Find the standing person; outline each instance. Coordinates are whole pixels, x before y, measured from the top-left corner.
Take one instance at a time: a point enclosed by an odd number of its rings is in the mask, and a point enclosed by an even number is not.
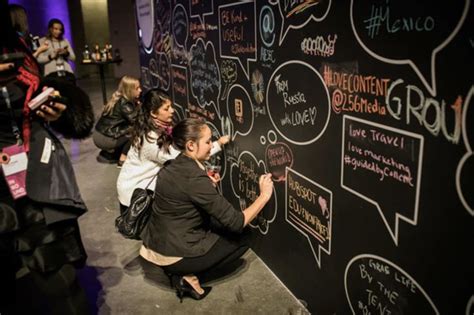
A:
[[[101,163],[117,163],[118,168],[122,166],[127,156],[128,151],[130,148],[130,133],[131,127],[137,116],[140,103],[139,98],[142,90],[138,79],[125,75],[120,81],[119,86],[105,106],[101,115],[96,125],[93,135],[94,144],[102,150],[97,157],[97,161]]]
[[[86,137],[93,125],[93,120],[88,120],[81,116],[73,120],[63,121],[70,116],[67,112],[76,110],[78,115],[89,109],[93,118],[92,108],[86,94],[74,86],[61,92],[62,96],[72,91],[67,97],[70,101],[67,108],[64,104],[52,101],[45,102],[36,112],[30,111],[27,104],[41,89],[39,66],[29,50],[12,27],[8,11],[8,1],[0,0],[0,52],[5,53],[24,53],[23,64],[5,63],[0,65],[0,236],[0,314],[89,314],[86,297],[77,280],[75,268],[83,265],[87,257],[81,239],[77,218],[88,210],[80,195],[71,164],[63,147],[50,128],[60,131],[68,129],[67,134],[73,134],[77,137]]]
[[[26,44],[31,50],[34,57],[37,58],[41,53],[45,52],[48,48],[49,42],[43,42],[39,47],[35,47],[35,45],[32,40],[33,38],[32,34],[29,31],[29,27],[28,23],[27,14],[25,10],[21,5],[15,4],[10,4],[9,7],[10,16],[11,18],[13,27],[22,40],[24,40]]]
[[[180,152],[170,144],[172,140],[171,135],[173,116],[174,111],[170,97],[162,90],[154,89],[147,92],[144,97],[144,102],[140,108],[140,112],[134,125],[133,125],[131,141],[132,145],[125,162],[120,172],[117,182],[118,199],[119,199],[121,213],[130,205],[132,193],[135,188],[145,188],[152,181],[149,187],[155,187],[155,178],[152,182],[153,178],[163,166],[165,162],[178,156]],[[229,142],[229,136],[223,136],[213,143],[212,154],[219,152],[222,146]]]
[[[203,299],[212,289],[200,286],[199,277],[204,273],[238,258],[248,249],[248,245],[240,233],[257,215],[271,198],[273,187],[270,174],[262,175],[259,180],[260,195],[249,207],[242,211],[236,210],[217,190],[215,186],[220,179],[218,172],[212,178],[207,174],[203,163],[209,159],[212,146],[210,129],[202,120],[189,118],[182,121],[172,129],[173,144],[182,152],[177,158],[161,169],[157,176],[154,202],[148,223],[141,236],[144,242],[139,254],[145,259],[162,267],[169,277],[181,300],[185,295],[197,300]]]
[[[51,76],[63,78],[75,84],[75,77],[69,61],[75,61],[75,54],[68,40],[64,37],[65,31],[63,22],[56,18],[52,18],[48,24],[48,34],[44,37],[40,39],[40,45],[46,44],[49,48],[38,55],[37,59],[40,64],[44,65],[44,76]]]

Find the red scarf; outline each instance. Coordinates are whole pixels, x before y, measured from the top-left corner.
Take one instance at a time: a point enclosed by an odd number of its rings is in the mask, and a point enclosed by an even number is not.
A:
[[[172,125],[168,123],[166,123],[156,118],[152,118],[155,125],[156,126],[159,128],[163,129],[165,133],[169,136],[171,136],[172,132]]]
[[[31,133],[31,125],[30,108],[28,107],[28,103],[31,99],[34,92],[38,89],[40,82],[39,68],[33,56],[29,53],[25,52],[25,57],[23,65],[18,70],[17,80],[28,86],[22,112],[23,114],[23,124],[22,128],[25,151],[29,152],[29,144]],[[24,50],[27,50],[27,45],[22,37],[20,40],[24,46]]]

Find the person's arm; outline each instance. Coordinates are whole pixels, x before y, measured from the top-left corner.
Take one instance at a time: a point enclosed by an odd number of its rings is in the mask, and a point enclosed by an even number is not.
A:
[[[55,54],[53,50],[52,46],[47,38],[44,38],[40,39],[40,45],[45,45],[46,42],[48,42],[48,48],[44,51],[42,53],[38,54],[37,59],[38,63],[43,64],[49,63],[49,62],[55,58]]]
[[[120,111],[121,115],[129,124],[133,124],[135,121],[138,114],[138,112],[137,108],[133,103],[122,98],[120,98],[115,106],[120,106]]]
[[[48,50],[49,46],[49,42],[47,41],[43,41],[43,43],[39,45],[41,46],[33,53],[33,55],[37,60],[39,56],[39,55]]]
[[[216,218],[224,227],[233,232],[239,232],[255,218],[269,200],[273,191],[273,183],[271,180],[271,174],[261,175],[259,182],[260,188],[260,196],[247,208],[243,211],[238,211],[221,195],[217,191],[214,187],[210,179],[205,175],[190,178],[187,189],[191,201],[212,216]]]
[[[271,174],[266,174],[259,177],[260,195],[250,206],[243,210],[244,218],[244,226],[248,225],[258,214],[263,208],[270,199],[273,192],[273,183],[271,179]],[[217,173],[212,177],[208,175],[212,182],[215,188],[220,180],[220,175],[221,174]]]
[[[259,213],[270,199],[272,195],[273,191],[273,183],[271,179],[271,174],[267,174],[260,176],[259,181],[260,190],[260,194],[258,198],[247,208],[243,210],[244,218],[244,226],[248,225]]]
[[[174,159],[180,154],[180,151],[175,148],[171,145],[169,147],[169,152],[167,152],[162,148],[158,147],[156,143],[156,134],[153,133],[150,139],[154,139],[150,142],[145,138],[142,146],[140,152],[141,158],[155,162],[155,163],[163,165],[166,161]]]
[[[229,142],[230,141],[230,137],[228,136],[223,136],[218,139],[218,140],[213,142],[212,144],[211,153],[210,151],[211,156],[221,151],[223,146]]]
[[[65,42],[67,46],[66,50],[66,54],[63,56],[69,60],[74,61],[75,61],[76,57],[72,48],[70,44],[67,39],[64,39]]]
[[[14,69],[14,63],[0,63],[0,72],[12,69],[13,67]]]

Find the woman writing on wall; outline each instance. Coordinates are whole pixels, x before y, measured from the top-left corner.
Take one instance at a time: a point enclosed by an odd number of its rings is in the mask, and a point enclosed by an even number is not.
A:
[[[97,161],[103,163],[116,163],[120,167],[123,165],[130,147],[130,129],[137,116],[139,103],[139,99],[141,92],[141,88],[139,80],[130,76],[124,76],[120,81],[119,86],[103,109],[102,115],[97,122],[93,136],[93,140],[96,146],[101,149]]]
[[[210,129],[202,120],[189,118],[182,121],[173,128],[173,143],[182,153],[158,172],[153,207],[149,221],[142,234],[143,244],[139,254],[145,259],[162,267],[169,276],[179,297],[188,296],[198,300],[204,298],[210,291],[210,287],[200,287],[199,278],[205,272],[239,258],[248,248],[246,241],[238,235],[261,210],[270,199],[273,191],[273,184],[270,174],[262,175],[259,180],[260,195],[245,211],[238,211],[217,191],[215,186],[220,178],[218,174],[213,177],[208,177],[203,163],[209,159],[212,146]],[[228,231],[223,234],[222,229]]]
[[[40,64],[44,65],[44,76],[52,76],[64,78],[73,83],[75,83],[74,73],[68,61],[75,61],[75,55],[68,40],[64,36],[65,31],[64,29],[64,25],[61,20],[54,18],[48,22],[48,35],[40,40],[40,45],[47,45],[49,49],[38,55],[37,59]]]
[[[153,178],[161,168],[166,161],[176,158],[180,152],[171,145],[171,133],[174,110],[169,96],[163,91],[154,89],[147,92],[144,97],[144,101],[139,111],[139,114],[133,127],[131,141],[132,145],[125,162],[120,172],[117,182],[117,188],[121,211],[124,211],[129,205],[134,188],[145,188],[149,183],[152,190],[155,186],[155,181]],[[213,143],[212,154],[219,152],[222,146],[229,141],[229,136],[223,136]]]

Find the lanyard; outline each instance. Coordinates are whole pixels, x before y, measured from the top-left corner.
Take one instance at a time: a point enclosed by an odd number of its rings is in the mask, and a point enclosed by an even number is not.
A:
[[[4,99],[9,112],[11,124],[12,131],[16,139],[18,144],[21,145],[23,142],[21,138],[21,134],[18,126],[16,122],[13,110],[11,104],[10,99],[7,88],[4,86],[2,87],[1,88],[1,92]]]
[[[50,40],[53,50],[55,47],[54,42],[52,37]],[[63,48],[61,46],[61,41],[57,40],[56,41],[58,44],[59,48]]]

